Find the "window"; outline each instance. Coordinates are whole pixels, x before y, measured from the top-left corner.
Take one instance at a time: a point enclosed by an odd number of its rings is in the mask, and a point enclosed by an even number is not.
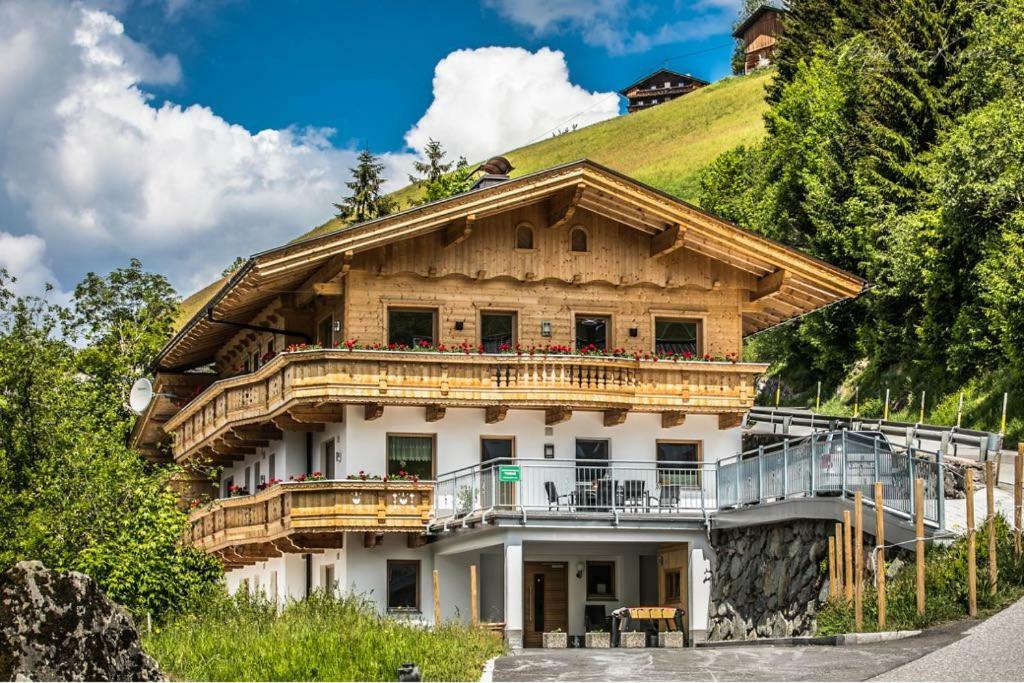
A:
[[[585,230],[579,227],[572,228],[570,235],[570,250],[573,252],[588,252],[588,236]]]
[[[701,351],[701,345],[699,341],[700,325],[699,321],[682,319],[664,318],[655,318],[655,354],[690,354],[696,357]]]
[[[586,576],[587,600],[615,600],[615,563],[610,561],[586,561]]]
[[[387,610],[419,610],[420,561],[416,560],[387,560]]]
[[[660,486],[698,486],[700,479],[699,473],[700,457],[700,443],[692,441],[656,441],[656,456],[659,482]]]
[[[577,315],[575,321],[576,349],[594,348],[600,350],[608,349],[609,344],[608,333],[610,326],[610,321],[609,317]]]
[[[335,479],[335,464],[336,460],[335,453],[335,440],[332,438],[322,443],[322,462],[321,471],[326,478],[330,480]]]
[[[487,312],[481,314],[481,334],[480,341],[486,353],[497,353],[501,351],[511,349],[515,343],[516,313]]]
[[[252,370],[255,371],[259,369],[260,365],[260,358],[259,351],[253,351],[250,357],[250,362]]]
[[[322,567],[321,574],[321,586],[324,591],[329,594],[334,594],[336,590],[335,568],[334,565],[326,565]]]
[[[492,461],[500,461],[507,465],[514,457],[514,437],[481,437],[481,463],[486,463]]]
[[[224,498],[230,497],[230,488],[234,485],[234,481],[233,476],[229,476],[223,480],[222,485],[221,497]]]
[[[606,464],[609,459],[609,441],[602,439],[577,439],[575,443],[576,473],[577,482],[591,484],[595,489],[586,493],[594,493],[600,486],[600,482],[607,479],[608,469]]]
[[[515,237],[516,239],[516,249],[532,250],[534,247],[534,232],[532,226],[525,224],[520,224],[516,229]]]
[[[254,465],[254,483],[258,486],[264,482],[261,476],[261,463],[257,461]]]
[[[424,345],[433,346],[435,342],[437,310],[419,309],[388,309],[388,344],[403,345],[410,348]]]
[[[252,485],[251,476],[251,467],[246,467],[244,471],[244,485],[245,493],[252,493],[251,483]]]
[[[271,480],[276,478],[276,453],[271,453],[268,457],[268,475]]]
[[[387,435],[387,475],[392,476],[398,475],[403,472],[408,475],[414,475],[423,480],[433,480],[434,448],[435,443],[433,435]]]
[[[327,348],[333,347],[333,316],[328,316],[318,323],[317,332],[317,344]]]

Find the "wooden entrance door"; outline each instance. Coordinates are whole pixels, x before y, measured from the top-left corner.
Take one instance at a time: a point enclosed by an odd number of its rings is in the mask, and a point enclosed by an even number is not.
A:
[[[524,562],[524,615],[525,619],[524,646],[529,647],[539,647],[542,642],[541,634],[559,629],[563,632],[568,631],[568,586],[567,563],[547,562]]]
[[[662,544],[658,550],[659,600],[660,606],[682,608],[684,612],[684,627],[689,630],[688,577],[689,544]]]

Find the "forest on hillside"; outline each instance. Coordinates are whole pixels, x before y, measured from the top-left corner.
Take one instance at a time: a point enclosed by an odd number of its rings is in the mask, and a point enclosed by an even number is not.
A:
[[[1011,438],[1024,428],[1024,177],[1024,46],[1015,37],[1024,20],[1024,0],[841,0],[793,0],[766,114],[767,135],[761,143],[726,152],[704,173],[701,205],[761,233],[799,247],[870,279],[874,287],[864,296],[754,337],[746,353],[773,362],[771,373],[785,384],[787,403],[806,402],[820,380],[836,409],[850,405],[854,390],[859,391],[862,414],[876,414],[886,387],[905,409],[922,390],[928,390],[930,419],[951,423],[960,391],[967,393],[964,425],[997,429],[1003,391],[1010,394]],[[26,557],[91,574],[113,598],[135,612],[159,617],[191,606],[220,576],[213,559],[178,544],[186,519],[166,485],[173,469],[146,464],[124,445],[133,417],[125,405],[126,389],[171,334],[179,299],[166,279],[133,262],[111,274],[86,276],[66,306],[41,297],[16,296],[7,275],[0,275],[0,522],[0,568]]]
[[[755,337],[748,345],[748,356],[772,362],[786,402],[808,404],[820,380],[833,410],[850,409],[859,392],[861,413],[881,415],[880,401],[889,388],[896,408],[915,421],[920,391],[926,391],[928,420],[951,423],[962,390],[965,396],[964,425],[997,430],[1004,391],[1010,394],[1010,436],[1017,437],[1024,426],[1024,123],[1024,47],[1015,35],[1024,17],[1022,0],[792,0],[768,98],[767,135],[760,144],[726,152],[713,163],[703,178],[700,205],[760,233],[798,247],[867,278],[874,285],[864,296]]]

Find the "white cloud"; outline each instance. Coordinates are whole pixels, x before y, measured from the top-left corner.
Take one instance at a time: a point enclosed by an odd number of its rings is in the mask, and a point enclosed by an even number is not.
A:
[[[463,154],[469,161],[481,161],[491,156],[529,143],[555,130],[578,124],[582,126],[618,115],[619,99],[614,92],[590,92],[570,82],[568,69],[563,52],[543,48],[535,52],[509,47],[487,47],[455,51],[441,60],[436,67],[433,82],[433,102],[423,116],[406,134],[406,142],[413,149],[422,150],[430,137],[441,141],[453,158]]]
[[[287,242],[332,215],[359,150],[333,147],[333,130],[322,128],[271,129],[252,132],[223,118],[207,107],[156,103],[146,89],[146,84],[181,82],[181,67],[174,55],[157,55],[125,34],[124,27],[111,12],[52,0],[0,0],[0,234],[5,235],[4,256],[25,287],[38,291],[46,280],[72,285],[88,270],[104,272],[138,256],[147,269],[165,273],[183,294],[206,285],[234,258]],[[435,101],[405,137],[410,148],[381,155],[392,187],[403,184],[415,155],[432,135],[455,155],[464,154],[472,161],[524,144],[556,127],[588,123],[618,114],[618,99],[613,93],[590,93],[571,83],[563,54],[545,49],[533,53],[517,48],[487,48],[454,52],[438,64],[434,81]]]
[[[658,46],[703,38],[711,34],[728,31],[741,6],[741,0],[698,0],[691,2],[675,2],[675,11],[681,18],[677,21],[664,22],[644,29],[631,28],[638,21],[649,21],[654,12],[653,7],[643,2],[631,2],[627,0],[484,0],[485,4],[506,18],[528,28],[539,37],[557,33],[570,32],[579,34],[585,43],[605,48],[612,54],[641,53]]]
[[[48,284],[56,287],[60,284],[46,262],[46,244],[40,237],[33,235],[22,235],[18,236],[5,232],[0,232],[0,268],[15,278],[13,289],[17,294],[42,294]]]

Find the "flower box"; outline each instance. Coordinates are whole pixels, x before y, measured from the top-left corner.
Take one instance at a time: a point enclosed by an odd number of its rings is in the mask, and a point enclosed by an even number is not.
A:
[[[566,632],[546,632],[542,634],[542,644],[545,649],[566,649],[568,645],[568,640]]]
[[[610,634],[606,632],[589,632],[585,634],[585,648],[611,648],[611,641]]]
[[[685,647],[685,642],[684,633],[681,631],[666,631],[658,633],[658,647],[663,648],[680,648]]]
[[[620,648],[646,648],[646,633],[642,632],[622,632],[620,635]]]

